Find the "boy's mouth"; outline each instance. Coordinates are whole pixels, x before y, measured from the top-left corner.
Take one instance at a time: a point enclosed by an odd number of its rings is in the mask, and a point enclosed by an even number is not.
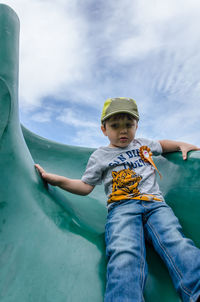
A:
[[[129,139],[126,137],[120,137],[120,141],[125,141]]]

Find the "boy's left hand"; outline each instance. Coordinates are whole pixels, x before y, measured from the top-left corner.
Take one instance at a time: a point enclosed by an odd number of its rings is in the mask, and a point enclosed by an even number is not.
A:
[[[179,146],[180,148],[181,153],[182,151],[183,160],[186,160],[187,158],[187,153],[190,151],[196,151],[200,150],[200,148],[194,145],[182,142],[181,142]]]
[[[163,152],[164,153],[180,151],[182,152],[183,160],[186,160],[187,158],[187,153],[190,151],[196,151],[200,150],[200,148],[194,145],[187,143],[178,141],[168,140],[162,140],[158,141],[160,142]]]

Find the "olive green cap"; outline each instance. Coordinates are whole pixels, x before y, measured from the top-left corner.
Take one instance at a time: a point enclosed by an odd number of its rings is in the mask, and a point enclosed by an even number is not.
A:
[[[110,98],[105,101],[102,112],[101,118],[101,122],[104,122],[106,119],[115,114],[122,113],[127,113],[131,115],[137,120],[139,120],[139,115],[137,105],[134,99],[130,98],[123,97],[119,97],[117,98]]]

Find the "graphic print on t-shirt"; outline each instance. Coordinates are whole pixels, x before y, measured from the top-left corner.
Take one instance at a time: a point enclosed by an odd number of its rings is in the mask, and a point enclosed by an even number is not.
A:
[[[112,192],[109,196],[108,203],[110,203],[118,201],[125,199],[130,199],[151,200],[155,200],[159,201],[162,199],[157,198],[153,195],[147,194],[141,194],[138,188],[138,186],[141,180],[142,180],[142,176],[135,174],[137,173],[130,169],[122,169],[124,170],[116,171],[112,171]]]

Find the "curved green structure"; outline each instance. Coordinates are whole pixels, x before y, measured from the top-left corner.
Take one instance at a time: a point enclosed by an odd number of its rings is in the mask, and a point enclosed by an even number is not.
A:
[[[104,247],[104,225],[106,217],[105,196],[102,187],[97,187],[89,197],[77,196],[45,184],[41,179],[34,167],[34,162],[40,163],[43,167],[52,172],[74,178],[80,178],[85,168],[88,158],[93,150],[89,148],[81,148],[59,144],[40,137],[20,126],[18,114],[18,49],[19,21],[16,15],[10,7],[0,4],[0,169],[1,173],[0,186],[0,302],[102,302],[105,288],[106,263]],[[200,180],[199,176],[200,166],[200,152],[191,152],[187,161],[182,160],[181,154],[176,153],[156,158],[156,163],[163,176],[160,185],[167,201],[171,205],[182,224],[186,235],[192,238],[199,247],[200,224],[199,217]],[[176,293],[164,264],[149,245],[147,252],[147,259],[149,266],[149,273],[145,293],[145,298],[147,302],[153,301],[172,302],[180,301]]]

